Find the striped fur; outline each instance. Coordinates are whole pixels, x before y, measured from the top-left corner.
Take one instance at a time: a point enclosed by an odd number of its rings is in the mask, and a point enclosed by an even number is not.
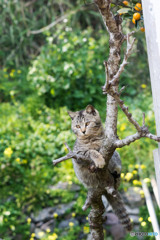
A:
[[[107,193],[106,192],[105,196],[112,207],[113,210],[118,217],[122,225],[129,231],[133,230],[132,229],[132,224],[128,214],[124,205],[124,203],[118,191],[115,197],[114,197],[111,195]]]

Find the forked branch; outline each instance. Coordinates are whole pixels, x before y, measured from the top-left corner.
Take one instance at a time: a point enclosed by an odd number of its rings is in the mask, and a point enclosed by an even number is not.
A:
[[[53,165],[56,165],[61,162],[72,158],[75,161],[79,164],[88,165],[88,169],[89,168],[91,172],[93,172],[97,169],[93,161],[89,158],[88,158],[82,154],[78,153],[75,152],[71,150],[67,143],[65,143],[65,145],[69,152],[68,154],[58,159],[54,160],[52,160]]]
[[[147,126],[145,124],[145,115],[143,112],[143,124],[141,127],[138,123],[133,117],[131,113],[129,112],[128,107],[126,107],[124,103],[120,98],[120,93],[117,92],[112,89],[113,90],[108,90],[108,94],[110,94],[116,100],[120,107],[127,117],[130,123],[131,122],[133,124],[137,131],[137,133],[133,135],[129,136],[124,139],[120,140],[116,140],[115,144],[116,146],[116,148],[120,148],[126,145],[128,145],[133,142],[143,137],[146,137],[154,140],[158,142],[160,142],[160,137],[157,136],[150,133]]]

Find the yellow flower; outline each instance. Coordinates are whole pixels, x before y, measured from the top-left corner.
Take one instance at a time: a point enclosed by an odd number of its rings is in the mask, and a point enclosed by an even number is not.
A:
[[[68,184],[71,185],[72,185],[72,181],[68,181]]]
[[[55,212],[53,215],[54,218],[57,218],[58,216],[57,212],[56,214]]]
[[[128,172],[125,177],[126,180],[129,181],[130,181],[130,180],[133,176],[133,174],[129,172]]]
[[[9,76],[10,74],[10,77],[14,77],[14,72],[10,72]]]
[[[127,124],[123,123],[120,128],[120,131],[124,131],[126,129],[126,125]]]
[[[139,190],[141,191],[139,192],[142,198],[144,197],[144,191],[143,190]]]
[[[67,175],[66,178],[67,180],[71,180],[71,176],[69,175]]]
[[[86,217],[86,220],[88,220],[88,217]]]
[[[4,150],[4,155],[10,158],[13,152],[11,148],[9,147]]]
[[[48,239],[51,240],[56,240],[58,237],[56,233],[51,234],[53,235],[48,236]]]
[[[83,232],[86,234],[90,233],[89,232],[89,227],[88,226],[84,226],[83,228]]]
[[[145,89],[147,86],[146,84],[141,84],[141,88]]]
[[[11,72],[14,73],[15,71],[15,69],[12,69]]]
[[[124,173],[121,173],[121,178],[124,178]]]
[[[145,178],[144,181],[146,183],[150,183],[150,179],[149,178]]]
[[[136,164],[135,167],[136,168],[138,169],[139,168],[139,164]]]
[[[146,226],[146,222],[144,220],[142,223],[141,221],[141,226],[144,226],[142,227]]]
[[[77,216],[76,215],[73,211],[72,216],[73,217]]]
[[[27,223],[30,224],[31,222],[31,218],[27,218]]]
[[[16,162],[19,163],[20,163],[20,158],[16,158]]]
[[[133,184],[136,185],[141,185],[141,182],[137,180],[133,180]]]
[[[129,168],[133,168],[133,165],[131,164],[129,164]]]
[[[38,235],[39,237],[43,237],[44,236],[44,232],[42,231],[37,233],[39,234]]]
[[[32,233],[31,236],[33,239],[35,237],[35,233]]]
[[[151,222],[151,217],[148,217],[148,221]]]
[[[146,167],[146,166],[142,164],[141,166],[140,164],[141,169],[145,169]]]
[[[133,170],[132,172],[133,174],[137,174],[137,170]]]
[[[69,226],[72,227],[74,226],[74,223],[73,222],[69,222]]]
[[[34,240],[33,236],[32,238],[31,236],[30,240]]]
[[[27,164],[28,161],[25,159],[23,159],[21,163],[23,164]]]
[[[51,231],[48,227],[46,230],[47,233],[51,232]]]
[[[16,226],[12,225],[10,227],[12,231],[15,231],[15,227]]]
[[[5,68],[4,67],[3,72],[7,72],[7,68]]]
[[[139,222],[142,222],[143,220],[143,218],[141,216],[139,219]]]
[[[21,71],[22,70],[17,70],[17,74],[18,72],[20,75]]]

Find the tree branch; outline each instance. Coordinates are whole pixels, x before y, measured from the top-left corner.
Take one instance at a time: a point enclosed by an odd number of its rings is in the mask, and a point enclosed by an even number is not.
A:
[[[69,13],[64,15],[60,17],[56,20],[48,25],[38,30],[33,30],[31,31],[29,30],[28,34],[35,34],[33,35],[41,33],[45,31],[47,31],[52,28],[60,22],[62,21],[70,15],[71,15],[78,11],[79,10],[73,10],[75,11],[70,11]]]
[[[94,171],[98,170],[94,163],[91,159],[86,157],[85,155],[74,152],[71,150],[67,143],[65,143],[65,145],[67,148],[69,152],[68,154],[58,159],[54,160],[52,160],[52,162],[54,166],[61,162],[72,158],[75,161],[79,164],[80,164],[87,166],[88,164],[88,168],[89,168],[91,172],[96,172]]]
[[[112,86],[116,85],[116,83],[124,69],[124,68],[127,64],[128,63],[127,61],[129,57],[131,54],[133,47],[134,43],[136,39],[134,37],[131,43],[130,42],[129,40],[130,34],[127,34],[127,50],[124,56],[123,62],[122,63],[119,68],[119,69],[112,79],[113,80],[109,81],[109,85],[113,85]]]
[[[141,132],[141,127],[138,123],[133,117],[131,113],[128,111],[128,107],[126,107],[124,103],[120,98],[119,95],[121,95],[117,92],[109,89],[108,91],[107,89],[108,94],[109,94],[114,97],[115,101],[116,100],[120,107],[127,117],[129,121],[130,122],[134,125],[138,132]]]
[[[152,139],[155,141],[160,142],[160,137],[157,136],[150,133],[146,133],[146,134],[142,132],[143,133],[138,132],[133,135],[129,136],[124,139],[120,140],[118,140],[115,142],[116,148],[121,148],[127,145],[129,145],[133,142],[134,142],[139,139],[144,137]]]

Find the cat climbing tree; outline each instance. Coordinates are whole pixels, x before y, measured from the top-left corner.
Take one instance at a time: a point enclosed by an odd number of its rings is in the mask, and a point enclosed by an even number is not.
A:
[[[154,135],[150,133],[148,128],[145,123],[145,114],[142,114],[142,126],[134,119],[128,108],[121,99],[121,95],[125,88],[119,89],[119,78],[124,69],[127,64],[127,60],[131,54],[135,40],[132,36],[133,36],[134,32],[124,35],[122,31],[122,20],[120,15],[118,13],[115,17],[110,9],[111,0],[94,0],[102,17],[107,30],[109,34],[109,44],[110,48],[109,53],[109,57],[107,61],[104,61],[106,76],[105,84],[102,88],[103,94],[107,94],[107,108],[106,112],[105,135],[105,141],[101,147],[100,152],[105,159],[107,166],[116,148],[120,148],[130,144],[135,141],[143,137],[146,137],[154,140],[160,143],[160,125],[158,125],[158,119],[160,119],[160,109],[157,104],[160,103],[160,80],[158,84],[158,80],[160,75],[160,69],[158,69],[158,63],[153,66],[153,62],[155,57],[150,55],[152,55],[152,49],[149,55],[151,72],[151,77],[153,74],[153,95],[155,104],[156,113],[155,113],[157,121],[157,128],[158,136]],[[95,196],[92,196],[92,193],[89,194],[86,204],[84,208],[91,206],[91,211],[89,215],[89,221],[91,233],[88,239],[97,240],[103,240],[104,238],[102,225],[103,221],[102,215],[104,211],[104,208],[101,197],[103,193],[97,189]],[[117,127],[118,109],[118,105],[124,113],[131,124],[135,126],[136,132],[132,135],[120,140],[117,135]],[[91,175],[95,167],[92,162],[88,159],[83,159],[80,155],[73,151],[67,146],[69,153],[65,156],[52,162],[56,164],[67,159],[72,158],[80,163],[82,161],[86,161],[91,171]],[[125,41],[127,43],[126,52],[122,61],[121,60],[121,54],[120,54],[122,45]],[[147,25],[146,28],[147,36],[149,33],[148,40],[148,48],[150,45],[150,31],[155,31]],[[144,13],[147,14],[147,6],[146,2],[149,1],[151,4],[151,0],[145,0],[144,7]],[[155,72],[155,66],[157,66],[156,71],[156,75]],[[157,94],[159,88],[159,92],[157,96]],[[160,160],[157,159],[156,162]],[[155,51],[157,51],[155,47]]]

